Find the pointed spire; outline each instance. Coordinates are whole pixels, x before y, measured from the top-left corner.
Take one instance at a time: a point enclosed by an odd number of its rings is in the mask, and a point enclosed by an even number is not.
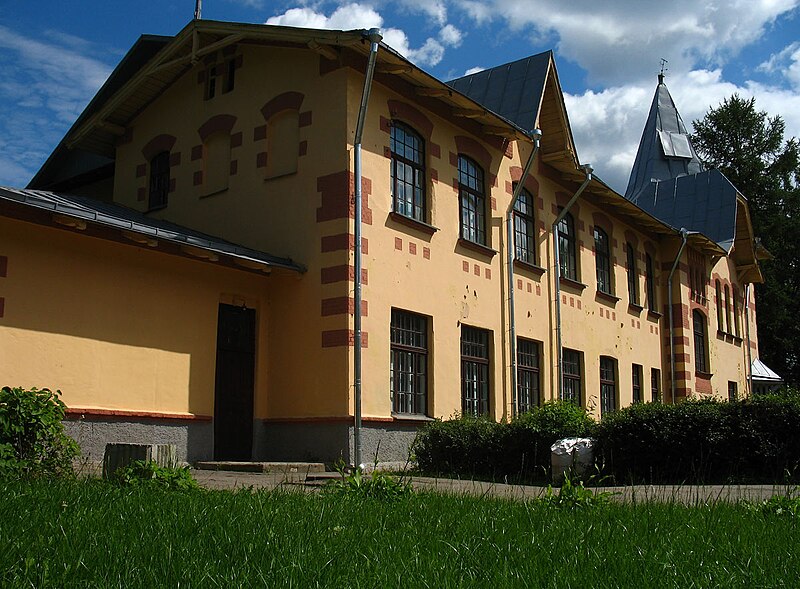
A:
[[[652,181],[660,181],[700,172],[703,168],[688,136],[687,131],[673,100],[664,82],[666,60],[662,60],[662,68],[658,76],[658,83],[641,139],[625,195],[630,200],[636,202],[638,196]]]

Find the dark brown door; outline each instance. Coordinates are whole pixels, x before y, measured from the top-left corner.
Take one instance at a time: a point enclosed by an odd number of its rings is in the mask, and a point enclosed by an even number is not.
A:
[[[223,304],[219,305],[216,369],[214,424],[214,460],[245,461],[251,460],[253,433],[253,412],[255,357],[255,310]]]

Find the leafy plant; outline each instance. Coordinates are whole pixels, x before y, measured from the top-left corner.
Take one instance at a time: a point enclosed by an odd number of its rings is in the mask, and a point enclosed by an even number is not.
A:
[[[371,498],[382,500],[396,500],[410,494],[412,490],[409,480],[402,477],[397,477],[382,471],[373,470],[370,475],[365,475],[361,469],[357,468],[350,473],[346,472],[344,463],[340,461],[335,467],[342,479],[330,481],[324,488],[324,492],[331,494],[350,497]]]
[[[154,461],[137,460],[124,467],[118,469],[113,475],[122,486],[139,486],[146,485],[160,487],[171,490],[188,491],[200,489],[199,485],[192,475],[188,467],[169,468],[160,466]]]
[[[565,476],[563,484],[557,493],[553,490],[553,487],[549,484],[544,495],[535,501],[537,501],[547,506],[562,509],[571,509],[588,508],[608,505],[614,493],[595,491],[585,487],[582,480],[578,480],[577,484],[573,482],[569,476]]]
[[[63,475],[73,474],[72,461],[79,453],[79,446],[65,433],[62,422],[66,412],[66,406],[60,399],[60,391],[53,392],[49,389],[3,387],[0,391],[0,473],[11,474],[18,476]]]

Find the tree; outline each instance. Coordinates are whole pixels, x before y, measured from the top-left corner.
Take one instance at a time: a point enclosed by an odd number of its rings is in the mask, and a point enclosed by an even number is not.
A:
[[[711,108],[703,119],[694,121],[693,145],[707,166],[721,170],[748,200],[755,235],[762,238],[762,242],[775,258],[762,264],[765,283],[756,285],[758,335],[760,357],[790,384],[800,384],[800,151],[796,137],[784,141],[785,123],[780,116],[769,117],[765,111],[757,111],[754,98],[747,100],[735,94],[715,108]]]

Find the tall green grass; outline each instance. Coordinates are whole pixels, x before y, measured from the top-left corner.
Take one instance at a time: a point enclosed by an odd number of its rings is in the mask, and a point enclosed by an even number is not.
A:
[[[100,482],[0,482],[0,587],[14,587],[453,587],[612,588],[621,587],[798,587],[800,529],[796,518],[763,514],[731,504],[689,507],[673,504],[613,504],[590,509],[563,510],[532,503],[431,494],[412,494],[391,502],[324,495],[280,492],[168,492],[146,487],[122,488]]]

